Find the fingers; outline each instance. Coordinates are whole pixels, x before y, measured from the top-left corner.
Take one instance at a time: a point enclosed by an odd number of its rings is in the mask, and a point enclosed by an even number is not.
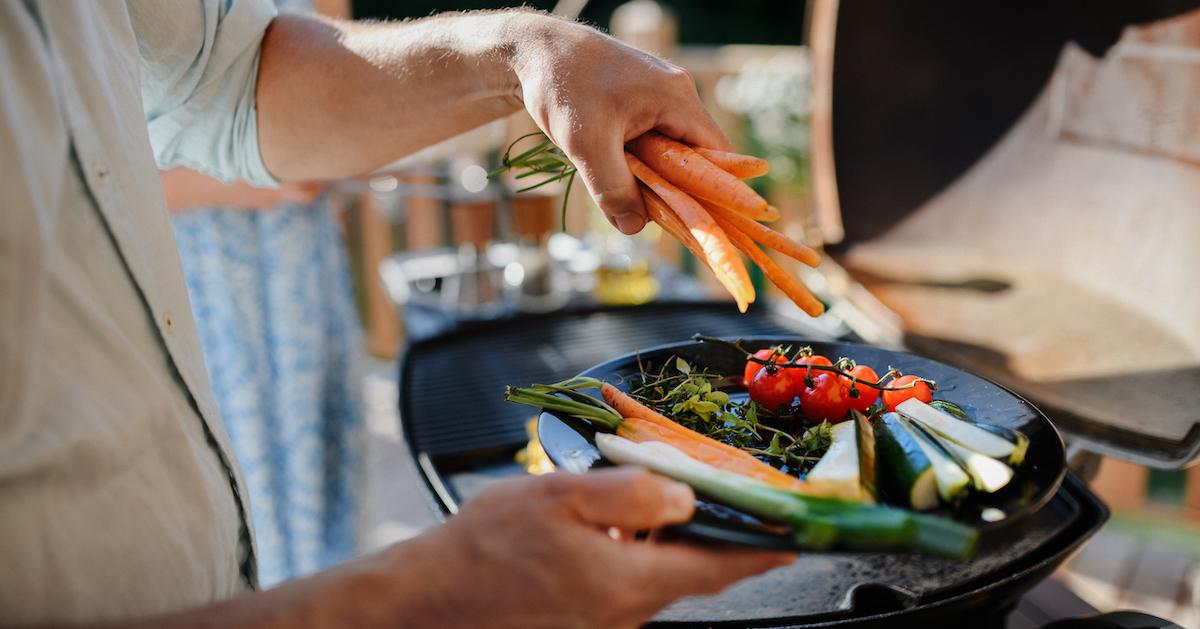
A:
[[[591,472],[585,475],[555,474],[546,477],[552,498],[585,524],[603,528],[613,527],[629,531],[652,529],[688,521],[694,510],[694,495],[690,487],[639,468],[622,467]]]
[[[632,559],[642,569],[637,571],[647,587],[654,587],[661,594],[673,600],[680,597],[699,594],[714,594],[742,579],[793,563],[798,555],[789,552],[733,548],[706,548],[684,543],[674,544],[634,544],[627,547]]]
[[[625,162],[623,142],[620,136],[605,136],[572,141],[564,149],[576,166],[579,174],[588,191],[616,229],[627,235],[635,234],[643,228],[646,222],[646,213],[634,179]]]
[[[697,98],[693,107],[687,108],[666,110],[655,127],[665,134],[689,145],[731,152],[734,148]]]

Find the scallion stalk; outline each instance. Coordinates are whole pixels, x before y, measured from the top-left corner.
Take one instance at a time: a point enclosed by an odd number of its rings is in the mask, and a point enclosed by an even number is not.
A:
[[[786,523],[792,526],[794,543],[803,548],[822,549],[836,545],[856,549],[911,548],[946,557],[966,560],[974,551],[977,535],[974,529],[946,519],[915,514],[903,510],[789,492],[697,461],[670,445],[657,442],[636,443],[614,435],[596,434],[596,443],[602,454],[614,463],[639,465],[689,485],[698,492],[722,503],[767,520]]]

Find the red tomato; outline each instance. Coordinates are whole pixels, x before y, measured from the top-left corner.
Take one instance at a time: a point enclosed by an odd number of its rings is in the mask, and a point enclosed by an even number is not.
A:
[[[790,406],[795,394],[795,386],[789,369],[780,368],[774,370],[774,374],[769,369],[760,369],[751,379],[748,389],[751,399],[763,406],[766,410],[775,411],[784,406]]]
[[[797,374],[798,388],[802,412],[805,418],[812,421],[829,420],[834,423],[843,420],[849,411],[850,401],[848,390],[840,376],[830,372],[813,372],[811,388],[804,380],[803,371]]]
[[[748,360],[744,369],[744,377],[743,382],[748,388],[754,376],[765,366],[763,364]],[[762,349],[753,354],[754,357],[763,360],[771,360],[772,354],[775,354],[773,361],[777,363],[787,362],[787,357],[776,353],[774,349]]]
[[[849,378],[841,377],[843,384],[847,389],[847,395],[850,408],[865,413],[876,401],[880,395],[880,390],[859,384],[855,385]],[[849,371],[850,375],[862,381],[877,383],[879,379],[875,371],[867,365],[858,365]],[[851,388],[858,390],[858,397],[852,397],[850,393]]]
[[[816,366],[832,366],[832,361],[826,357],[821,355],[814,355],[816,354],[805,357],[799,358],[795,362],[803,364],[810,364]],[[808,370],[801,370],[801,373],[805,373]],[[819,372],[813,372],[814,374]]]
[[[932,393],[928,385],[922,382],[910,388],[894,391],[885,390],[882,394],[884,405],[887,411],[894,411],[897,405],[909,399],[915,398],[927,403],[932,400]],[[897,378],[886,386],[902,386],[913,382],[919,378],[914,375],[907,375]]]

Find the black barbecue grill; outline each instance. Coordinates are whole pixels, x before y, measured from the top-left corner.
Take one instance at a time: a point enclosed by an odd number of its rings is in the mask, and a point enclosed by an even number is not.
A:
[[[1075,41],[1092,54],[1102,55],[1127,25],[1193,9],[1197,3],[1164,0],[1142,3],[1071,2],[1025,3],[926,0],[893,4],[816,0],[813,28],[823,29],[833,77],[827,98],[832,111],[824,157],[814,154],[815,169],[836,159],[836,192],[840,197],[847,245],[875,236],[960,176],[1007,131],[1044,84],[1064,43]],[[846,329],[833,333],[759,305],[743,316],[726,303],[675,303],[626,308],[579,308],[549,314],[467,323],[412,342],[402,359],[399,377],[399,404],[403,431],[438,511],[449,515],[489,481],[524,472],[512,457],[527,441],[525,423],[535,415],[527,409],[502,402],[504,384],[557,381],[622,354],[689,338],[694,333],[725,337],[796,336],[817,341],[861,341]],[[818,553],[802,557],[794,566],[738,584],[718,596],[683,599],[657,615],[653,626],[776,627],[1003,627],[1016,602],[1055,570],[1108,519],[1108,508],[1070,471],[1058,491],[1044,508],[999,534],[968,564],[905,554],[879,553]],[[1195,456],[1200,425],[1177,444],[1173,461]],[[1122,626],[1170,627],[1165,621],[1144,618]],[[821,42],[813,41],[814,55],[820,54]]]
[[[522,472],[512,455],[528,441],[524,423],[534,415],[525,408],[503,403],[501,392],[505,384],[554,381],[615,356],[671,341],[687,340],[693,333],[732,337],[801,335],[816,340],[832,340],[812,328],[759,307],[742,316],[726,303],[685,303],[622,308],[593,308],[467,324],[441,335],[412,342],[401,362],[399,401],[404,435],[424,476],[433,501],[442,514],[449,514],[489,481]],[[982,626],[1003,626],[1004,612],[1024,593],[1047,576],[1108,519],[1108,509],[1071,473],[1047,506],[991,541],[975,560],[964,564],[905,554],[874,553],[818,554],[803,558],[791,567],[743,582],[715,597],[685,599],[662,611],[655,626],[803,627],[816,626],[899,626],[900,621],[956,622],[969,613]],[[851,333],[835,340],[856,340]]]

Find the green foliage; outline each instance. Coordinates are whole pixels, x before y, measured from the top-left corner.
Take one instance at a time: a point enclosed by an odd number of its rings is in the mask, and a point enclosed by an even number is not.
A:
[[[795,473],[804,473],[819,461],[831,443],[831,424],[826,422],[810,427],[798,438],[785,431],[762,422],[760,405],[752,401],[733,402],[728,394],[717,387],[723,378],[696,367],[679,357],[673,357],[657,369],[649,365],[642,367],[642,382],[631,389],[631,394],[641,402],[688,428],[744,450]]]
[[[675,357],[656,371],[643,370],[643,383],[632,388],[631,395],[651,408],[663,413],[684,426],[718,440],[740,447],[747,446],[761,439],[757,431],[758,421],[755,405],[733,403],[727,393],[714,387],[714,383],[720,379],[702,370],[697,370],[684,359]]]

